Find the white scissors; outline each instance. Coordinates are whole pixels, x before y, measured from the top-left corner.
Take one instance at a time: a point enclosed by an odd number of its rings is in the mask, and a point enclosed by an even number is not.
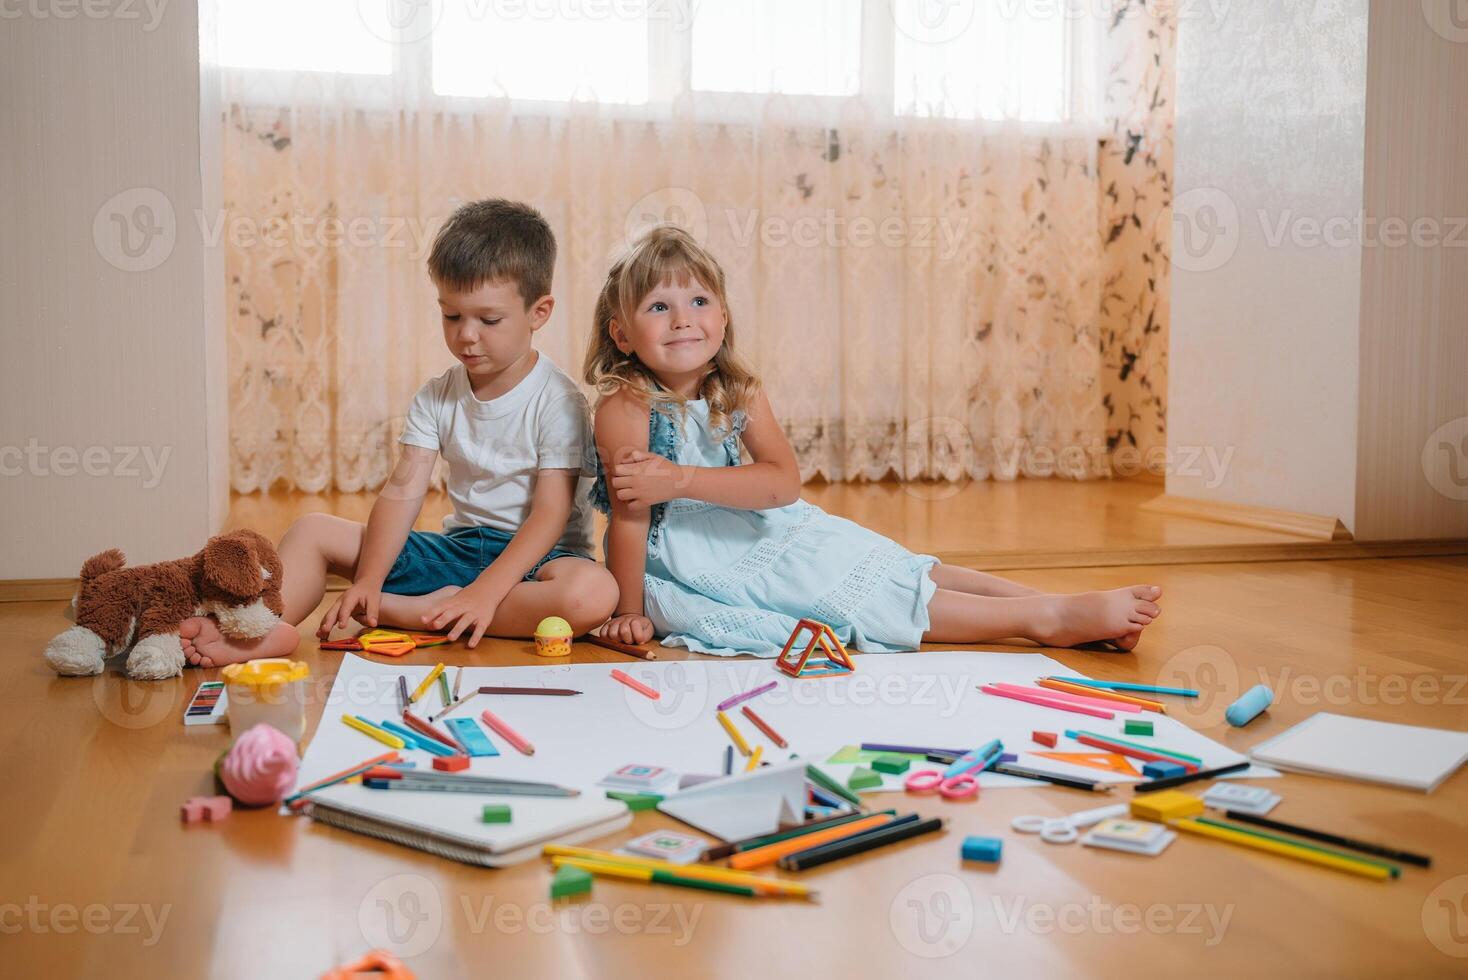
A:
[[[1056,844],[1072,843],[1079,838],[1079,829],[1091,826],[1104,820],[1127,815],[1129,811],[1128,804],[1118,804],[1077,812],[1065,817],[1054,818],[1035,815],[1014,817],[1011,823],[1012,829],[1021,833],[1037,833],[1044,842]]]

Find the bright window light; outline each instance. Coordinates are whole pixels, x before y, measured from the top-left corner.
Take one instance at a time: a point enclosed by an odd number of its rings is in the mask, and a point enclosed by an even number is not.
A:
[[[858,94],[860,84],[861,3],[850,0],[701,0],[695,5],[691,39],[691,82],[693,90],[844,96]]]
[[[445,3],[441,19],[432,37],[432,86],[439,95],[476,97],[503,96],[518,99],[566,102],[576,100],[631,104],[647,102],[649,70],[648,10],[658,8],[645,3],[539,2],[528,0],[522,3]]]
[[[373,32],[360,16],[358,0],[217,0],[217,40],[219,63],[226,66],[260,69],[334,72],[386,75],[392,72],[392,47],[388,40]]]
[[[894,110],[897,114],[1037,121],[1060,121],[1068,118],[1069,28],[1082,28],[1081,16],[1070,4],[1026,2],[1022,0],[891,0],[894,20]]]

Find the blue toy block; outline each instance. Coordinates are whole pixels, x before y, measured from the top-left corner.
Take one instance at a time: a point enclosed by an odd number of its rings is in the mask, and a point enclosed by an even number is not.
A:
[[[1165,778],[1184,775],[1187,771],[1185,767],[1176,763],[1161,761],[1153,761],[1145,764],[1143,768],[1143,774],[1150,778]]]
[[[961,855],[964,860],[992,863],[998,863],[1001,857],[1003,842],[1000,838],[977,836],[969,836],[964,839],[961,848]]]

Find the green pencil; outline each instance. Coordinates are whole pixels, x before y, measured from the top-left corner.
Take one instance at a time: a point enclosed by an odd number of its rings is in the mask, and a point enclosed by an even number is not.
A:
[[[1395,865],[1307,842],[1293,838],[1266,832],[1246,825],[1200,816],[1195,818],[1197,822],[1286,844],[1386,869],[1394,879],[1401,876],[1401,868]]]

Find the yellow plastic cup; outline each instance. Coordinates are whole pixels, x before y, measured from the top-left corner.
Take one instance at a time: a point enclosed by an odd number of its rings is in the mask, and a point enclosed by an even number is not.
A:
[[[305,729],[305,706],[307,682],[310,672],[309,665],[304,662],[280,658],[268,658],[227,665],[222,671],[229,703],[227,713],[232,734],[235,738],[257,724],[268,724],[298,743],[302,737]]]

